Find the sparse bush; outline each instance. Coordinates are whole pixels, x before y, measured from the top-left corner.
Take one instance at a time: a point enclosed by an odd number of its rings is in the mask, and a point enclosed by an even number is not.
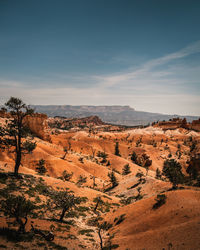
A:
[[[84,230],[80,230],[78,233],[78,234],[82,235],[93,232],[95,231],[92,229],[82,229]]]
[[[138,187],[137,189],[138,193],[135,197],[136,202],[138,200],[140,200],[144,197],[141,195],[141,187]]]
[[[136,177],[139,178],[140,183],[142,181],[142,177],[144,177],[144,174],[140,171],[139,170],[136,174]]]
[[[168,158],[171,158],[172,156],[172,154],[170,152],[168,155]]]
[[[155,141],[153,144],[153,147],[157,147],[157,143]]]
[[[158,194],[156,198],[155,199],[156,203],[154,204],[152,208],[155,209],[157,209],[166,203],[166,198],[167,198],[165,194]]]
[[[66,147],[63,148],[64,154],[64,155],[60,158],[64,160],[68,152],[68,148]]]
[[[36,171],[40,174],[42,175],[46,173],[47,171],[47,169],[45,167],[45,160],[44,159],[40,159],[38,163],[37,164]]]
[[[142,144],[140,144],[140,140],[137,140],[136,143],[136,147],[138,147]]]
[[[124,166],[122,174],[125,175],[129,175],[127,174],[131,173],[129,164],[128,164],[124,165]]]
[[[106,163],[107,161],[107,159],[108,155],[104,152],[98,151],[97,156],[98,157],[102,158],[101,163]]]
[[[85,177],[81,175],[80,175],[78,180],[77,183],[78,185],[82,185],[82,184],[87,182],[87,177]]]
[[[125,219],[125,214],[121,214],[123,215],[120,215],[119,219],[117,216],[114,220],[115,224],[118,225],[124,221]]]
[[[83,165],[84,162],[83,159],[84,161],[83,157],[80,157],[79,160]]]
[[[106,165],[106,166],[110,166],[111,165],[109,159]]]
[[[59,178],[65,181],[70,181],[73,175],[73,172],[69,173],[65,170],[64,170],[61,177]]]
[[[132,197],[125,198],[121,198],[120,203],[124,205],[127,205],[132,203],[132,202],[135,198],[135,196],[130,196]]]

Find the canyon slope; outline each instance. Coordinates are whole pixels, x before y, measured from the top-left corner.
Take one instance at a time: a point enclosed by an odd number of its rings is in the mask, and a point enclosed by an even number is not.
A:
[[[15,161],[13,152],[6,150],[0,150],[0,200],[6,199],[8,194],[23,195],[35,203],[38,207],[37,213],[29,215],[26,230],[27,234],[19,239],[15,239],[4,233],[12,219],[5,216],[1,213],[0,222],[0,248],[15,249],[101,249],[139,250],[168,249],[200,249],[199,231],[200,227],[200,179],[190,179],[187,170],[192,161],[199,162],[200,148],[200,132],[190,128],[185,128],[179,125],[184,123],[177,120],[143,128],[129,128],[121,126],[107,124],[95,116],[84,118],[54,118],[36,114],[33,118],[27,119],[26,123],[32,131],[37,145],[36,149],[30,154],[23,155],[22,162],[19,170],[21,178],[16,179],[9,173],[13,172]],[[55,202],[52,193],[66,190],[83,199],[81,203],[65,213],[62,223],[59,219],[61,210],[52,206]],[[162,173],[163,165],[167,159],[173,159],[180,163],[182,171],[186,180],[179,185],[177,190],[172,190],[172,185],[166,177],[157,174]],[[54,240],[50,242],[39,234],[35,235],[31,229],[32,225],[45,234],[52,231],[54,235]],[[159,195],[165,195],[165,202],[158,207],[154,208]],[[38,173],[38,166],[41,159],[44,160],[45,173]],[[0,117],[0,122],[2,126],[9,117]],[[114,186],[111,180],[111,172],[117,180]],[[14,230],[17,226],[8,228]],[[63,111],[62,116],[67,115]],[[198,176],[200,170],[197,168]]]

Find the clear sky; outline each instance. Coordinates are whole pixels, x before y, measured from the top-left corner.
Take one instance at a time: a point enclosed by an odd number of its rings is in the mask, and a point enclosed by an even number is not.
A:
[[[80,105],[129,105],[137,110],[175,114],[200,115],[200,0],[194,0],[47,0],[0,0],[0,104],[4,103],[10,96],[21,97],[27,104],[57,104]]]

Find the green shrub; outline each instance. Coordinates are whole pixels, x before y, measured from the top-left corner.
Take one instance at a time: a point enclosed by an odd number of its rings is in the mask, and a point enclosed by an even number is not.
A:
[[[167,198],[165,194],[158,194],[156,198],[155,199],[156,203],[154,204],[152,208],[155,209],[157,209],[166,203],[166,198]]]
[[[122,174],[125,175],[129,175],[127,174],[131,173],[129,164],[128,164],[124,165],[124,166]]]

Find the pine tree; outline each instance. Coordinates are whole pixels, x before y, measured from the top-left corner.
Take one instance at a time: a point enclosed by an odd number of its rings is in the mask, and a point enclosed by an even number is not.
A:
[[[11,119],[7,121],[5,126],[1,127],[0,128],[0,147],[3,149],[7,149],[11,152],[15,153],[15,163],[14,172],[15,176],[18,176],[18,171],[21,164],[22,155],[27,153],[31,153],[35,148],[36,147],[36,143],[32,141],[32,137],[29,130],[24,124],[24,119],[26,116],[33,115],[34,112],[35,111],[25,104],[22,100],[17,98],[11,97],[5,105],[5,110],[6,110],[10,112]],[[25,140],[22,139],[25,138]]]
[[[110,179],[111,184],[112,182],[112,188],[116,187],[118,184],[117,178],[116,177],[114,171],[113,171],[109,173],[108,172],[108,176]]]
[[[139,171],[136,173],[136,177],[139,178],[139,182],[143,181],[142,180],[142,176],[143,178],[144,176],[143,172]]]
[[[162,174],[161,173],[161,172],[157,167],[156,172],[156,177],[157,179],[161,179]]]
[[[178,162],[174,159],[167,159],[164,163],[162,173],[165,177],[167,177],[172,184],[173,185],[172,187],[173,189],[177,189],[178,184],[183,182],[184,176],[182,172],[182,168],[179,162]]]
[[[20,196],[9,195],[7,199],[1,201],[1,212],[2,210],[5,216],[9,216],[11,218],[15,218],[16,223],[19,225],[18,232],[25,233],[25,226],[27,223],[28,219],[27,217],[36,207],[30,200],[26,200],[24,196]],[[22,220],[23,218],[24,220],[24,221]]]
[[[45,160],[44,159],[40,159],[37,165],[36,169],[38,173],[43,175],[44,174],[48,171],[47,170],[45,167]]]
[[[131,154],[131,159],[133,162],[134,163],[138,164],[137,163],[137,155],[133,150],[132,156]]]
[[[81,199],[80,197],[76,197],[72,194],[66,191],[58,191],[60,192],[55,192],[53,199],[55,206],[56,210],[58,208],[60,208],[62,211],[60,215],[59,221],[61,221],[62,222],[66,212],[70,209],[76,206],[76,204],[80,204],[81,203]]]
[[[119,150],[119,144],[120,143],[116,142],[115,147],[115,155],[120,156],[121,156]]]

